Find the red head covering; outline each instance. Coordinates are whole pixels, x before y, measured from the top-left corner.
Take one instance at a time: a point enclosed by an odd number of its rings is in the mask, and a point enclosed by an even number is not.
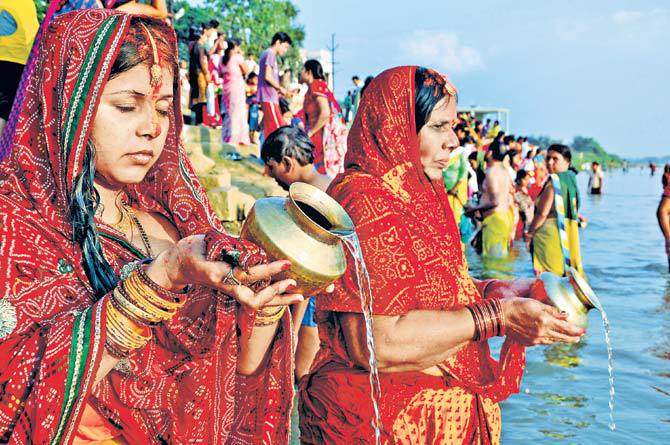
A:
[[[371,280],[373,299],[373,313],[380,315],[399,315],[418,309],[445,310],[458,308],[482,299],[468,274],[468,267],[462,251],[459,232],[442,185],[432,183],[424,173],[420,160],[418,135],[415,126],[415,67],[398,67],[386,71],[377,76],[366,89],[348,140],[348,151],[345,159],[346,169],[330,186],[329,193],[343,205],[354,222]],[[492,359],[487,342],[470,342],[443,364],[460,385],[475,393],[499,400],[518,390],[524,363],[524,348],[507,340],[502,351],[500,366]],[[361,307],[354,273],[350,267],[332,295],[320,297],[317,303],[319,309],[360,313]],[[455,101],[455,88],[445,80],[445,92]],[[346,355],[334,344],[331,351],[323,352]]]
[[[11,154],[0,166],[0,324],[0,387],[5,389],[0,395],[0,441],[11,436],[18,443],[69,443],[73,438],[86,403],[93,405],[113,424],[121,427],[128,443],[185,442],[219,443],[235,439],[244,442],[257,442],[261,436],[282,442],[288,436],[288,417],[292,395],[291,338],[278,335],[268,371],[253,379],[236,377],[236,302],[206,289],[196,289],[187,304],[173,319],[154,328],[154,341],[132,354],[124,370],[114,370],[93,389],[93,380],[101,360],[105,336],[105,306],[95,297],[82,264],[82,252],[74,241],[67,208],[75,177],[81,172],[92,126],[101,95],[120,47],[128,35],[133,17],[120,12],[92,9],[65,14],[51,22],[40,45],[38,65],[30,77],[14,138]],[[178,140],[181,130],[178,79],[175,74],[173,111],[163,152],[142,183],[127,190],[130,199],[143,210],[160,213],[170,220],[182,237],[222,228]],[[137,255],[118,232],[97,221],[104,254],[116,273]],[[176,67],[176,39],[173,30],[159,20],[141,17],[156,39],[167,40],[170,51],[160,55],[161,64]]]

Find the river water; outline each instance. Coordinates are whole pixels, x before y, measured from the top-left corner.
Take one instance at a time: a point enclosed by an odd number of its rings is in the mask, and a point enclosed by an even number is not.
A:
[[[587,180],[584,174],[578,175],[582,200],[581,213],[589,219],[589,226],[580,232],[584,267],[590,283],[600,299],[609,317],[613,349],[616,392],[614,418],[616,428],[613,432],[609,428],[607,353],[600,314],[590,311],[588,333],[580,344],[528,348],[527,365],[520,392],[502,403],[503,425],[502,444],[532,443],[589,444],[653,444],[670,443],[670,282],[661,234],[654,215],[661,195],[660,177],[634,169],[625,174],[618,172],[605,176],[603,196],[589,196],[584,193]],[[531,258],[522,242],[515,246],[514,260],[504,264],[484,265],[476,254],[468,252],[472,275],[478,277],[532,277]]]
[[[527,366],[519,394],[513,395],[502,404],[503,427],[502,444],[540,443],[545,444],[655,444],[670,443],[670,282],[661,234],[656,222],[655,212],[661,193],[660,176],[650,177],[648,172],[635,169],[625,174],[617,172],[604,177],[604,196],[585,195],[586,174],[578,175],[582,199],[581,213],[589,219],[589,226],[580,232],[584,267],[590,283],[606,310],[611,324],[611,339],[614,350],[614,365],[616,392],[614,418],[616,430],[609,430],[609,387],[607,369],[607,352],[601,316],[595,311],[590,312],[588,333],[580,343],[573,346],[561,345],[532,347],[527,350]],[[522,242],[514,246],[510,261],[485,265],[469,247],[467,253],[472,275],[478,278],[496,277],[504,278],[533,276],[530,256]],[[292,443],[297,443],[297,423],[294,411]]]

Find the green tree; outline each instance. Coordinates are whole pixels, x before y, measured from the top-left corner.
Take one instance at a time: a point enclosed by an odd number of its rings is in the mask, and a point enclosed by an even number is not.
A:
[[[258,59],[262,51],[269,47],[273,34],[280,31],[288,32],[293,41],[293,45],[289,52],[279,61],[280,69],[290,68],[293,73],[298,73],[302,62],[299,54],[299,50],[305,37],[304,27],[296,21],[300,10],[289,0],[209,0],[202,2],[200,6],[195,6],[185,0],[175,2],[174,11],[184,8],[185,14],[174,23],[180,42],[180,58],[187,59],[186,47],[190,27],[200,25],[216,18],[220,23],[219,29],[229,37],[234,37],[240,40],[245,53]]]
[[[38,21],[41,23],[45,16],[50,2],[49,0],[34,0],[37,12]]]
[[[581,152],[590,152],[600,156],[603,156],[607,154],[603,148],[595,139],[591,137],[575,136],[572,143],[571,147],[575,150]]]
[[[536,145],[544,149],[548,148],[551,144],[560,144],[563,142],[560,140],[554,139],[550,137],[543,135],[538,136],[528,136],[528,142],[532,144]]]

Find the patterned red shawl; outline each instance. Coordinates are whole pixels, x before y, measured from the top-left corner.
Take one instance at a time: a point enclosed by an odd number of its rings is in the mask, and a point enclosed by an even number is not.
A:
[[[130,26],[131,15],[93,8],[66,14],[50,22],[40,47],[36,69],[30,77],[13,142],[12,154],[0,166],[0,318],[0,442],[25,443],[71,443],[86,402],[117,427],[129,443],[284,443],[287,439],[292,390],[291,340],[286,317],[276,340],[267,370],[255,378],[242,378],[235,373],[237,350],[237,305],[231,298],[197,287],[188,303],[172,320],[157,327],[152,341],[93,388],[93,380],[102,355],[105,336],[105,307],[95,298],[82,265],[82,253],[74,242],[66,210],[73,181],[82,168],[84,152],[99,100],[113,62]],[[143,182],[128,191],[131,200],[143,210],[160,213],[171,221],[183,237],[221,227],[178,140],[182,128],[177,77],[174,83],[174,111],[164,151]],[[98,222],[104,254],[116,272],[139,255],[115,230]],[[157,20],[143,18],[152,27],[168,26]],[[175,34],[170,30],[172,48],[177,55]]]
[[[412,310],[445,310],[458,308],[482,298],[468,274],[468,267],[461,248],[459,233],[442,184],[433,184],[424,174],[420,159],[414,114],[415,94],[415,67],[397,67],[381,73],[368,87],[350,132],[344,173],[336,177],[329,190],[330,194],[341,203],[354,221],[371,281],[374,315],[400,315]],[[504,399],[518,390],[525,362],[524,348],[507,339],[502,347],[500,364],[491,357],[488,342],[470,342],[443,364],[453,378],[452,384],[465,388],[468,392],[486,397],[494,402]],[[351,266],[338,282],[334,294],[320,296],[317,300],[318,311],[362,312],[354,270]],[[314,370],[332,361],[351,366],[341,334],[336,330],[329,330],[327,321],[320,329],[322,345]],[[320,321],[329,319],[320,313]],[[361,384],[369,385],[364,378]],[[343,387],[338,392],[347,392]]]

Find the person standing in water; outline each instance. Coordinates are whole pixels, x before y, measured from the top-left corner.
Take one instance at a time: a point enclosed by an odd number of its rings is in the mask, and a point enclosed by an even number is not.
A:
[[[600,165],[596,160],[591,165],[591,170],[589,178],[588,189],[590,194],[597,195],[602,194],[603,178],[603,173],[602,169]]]
[[[466,208],[466,213],[482,212],[484,218],[482,222],[482,256],[492,258],[502,258],[508,256],[514,219],[512,208],[512,182],[509,174],[502,162],[506,155],[499,141],[495,140],[489,147],[488,166],[485,179],[482,188],[482,196],[478,205]]]
[[[665,249],[668,259],[668,267],[670,272],[670,164],[666,164],[664,168],[664,173],[662,178],[663,192],[657,211],[657,216],[658,222],[665,239]]]
[[[531,244],[534,269],[537,275],[545,271],[549,271],[564,277],[567,272],[565,267],[566,263],[583,275],[578,228],[579,222],[585,219],[579,214],[580,200],[575,174],[571,169],[571,149],[563,144],[554,144],[548,148],[546,158],[547,169],[550,175],[535,203],[535,212],[531,225],[524,234],[524,239]]]

